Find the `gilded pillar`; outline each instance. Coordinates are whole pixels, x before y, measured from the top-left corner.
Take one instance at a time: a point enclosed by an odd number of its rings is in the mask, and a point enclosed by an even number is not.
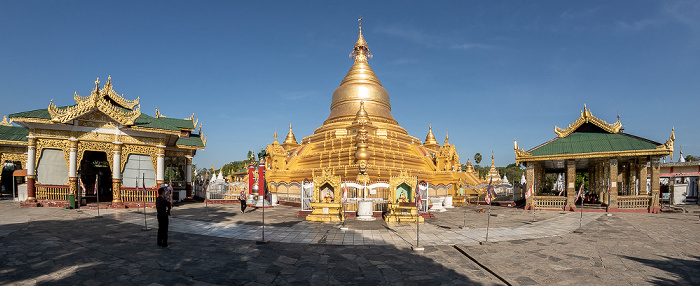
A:
[[[648,195],[649,191],[647,187],[647,159],[645,158],[640,158],[639,161],[638,171],[639,189],[639,195]]]
[[[164,163],[165,157],[165,147],[167,146],[160,145],[156,145],[157,149],[156,153],[157,159],[156,182],[157,188],[158,188],[163,184],[165,183],[164,179],[165,171],[165,161]]]
[[[659,213],[660,211],[659,199],[660,193],[660,164],[659,159],[652,158],[651,163],[651,194],[650,213]]]
[[[35,162],[36,158],[36,138],[31,131],[28,136],[28,145],[27,168],[27,198],[26,202],[36,202],[36,191],[35,186],[36,172],[35,170],[36,166]]]
[[[186,198],[190,200],[192,199],[192,161],[193,157],[191,156],[186,156]]]
[[[536,192],[535,185],[535,170],[534,166],[535,162],[528,162],[526,166],[526,188],[527,186],[526,192],[532,188],[533,192],[530,196],[531,197],[526,198],[526,205],[525,209],[533,209],[534,207],[534,197]]]
[[[67,144],[69,151],[69,194],[75,195],[75,200],[80,201],[77,195],[78,193],[78,189],[77,166],[77,150],[78,140],[72,137],[68,139],[68,144]]]
[[[123,204],[121,197],[121,187],[122,183],[121,174],[121,157],[122,147],[123,143],[117,141],[113,143],[113,157],[112,180],[112,191],[113,195],[112,206],[122,206]]]
[[[566,211],[571,210],[575,210],[575,202],[576,188],[575,184],[576,178],[576,164],[575,160],[567,160],[566,163],[567,168],[566,171],[566,197],[567,197],[565,209]]]
[[[610,190],[609,195],[608,210],[617,210],[618,181],[617,182],[618,177],[618,159],[610,159],[609,164]]]

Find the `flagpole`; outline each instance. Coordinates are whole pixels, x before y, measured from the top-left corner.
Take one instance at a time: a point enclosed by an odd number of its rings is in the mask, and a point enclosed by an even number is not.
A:
[[[580,217],[580,229],[582,226],[582,216],[584,205],[584,199],[585,197],[582,193],[581,200],[581,209],[580,214],[581,212]],[[582,179],[582,187],[584,182]]]
[[[94,190],[95,188],[97,203],[97,214],[96,218],[102,218],[101,214],[100,216],[100,210],[99,197],[98,180],[99,176],[100,175],[96,174],[96,178],[95,185]]]
[[[144,228],[142,228],[143,231],[147,231],[151,229],[147,226],[146,207],[146,197],[145,178],[145,173],[142,173],[142,193],[141,191],[142,196],[144,211],[143,210],[144,216]],[[138,180],[135,182],[137,183],[136,188],[138,191]]]
[[[418,179],[418,175],[417,178],[417,184],[415,189],[417,192],[415,197],[417,210],[416,223],[416,246],[412,248],[415,251],[421,251],[425,249],[419,245],[419,236],[420,214],[420,209],[422,206],[421,198],[420,193],[420,182]],[[426,191],[427,189],[427,181],[426,183]],[[420,203],[420,208],[419,207],[418,203],[419,205]]]

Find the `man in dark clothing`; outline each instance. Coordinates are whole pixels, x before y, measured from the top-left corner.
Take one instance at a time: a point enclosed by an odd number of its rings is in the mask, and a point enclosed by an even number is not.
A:
[[[168,216],[170,216],[171,204],[165,196],[165,188],[162,187],[158,189],[158,196],[156,200],[157,217],[159,226],[158,229],[157,241],[157,245],[163,247],[168,247],[167,236],[169,220]]]

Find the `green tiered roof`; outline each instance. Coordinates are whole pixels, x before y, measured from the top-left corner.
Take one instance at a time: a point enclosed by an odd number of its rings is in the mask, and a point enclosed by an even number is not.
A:
[[[15,126],[8,126],[0,125],[0,140],[13,141],[17,141],[28,142],[27,138],[29,130],[23,127]]]
[[[528,151],[534,156],[589,153],[622,151],[643,150],[655,149],[660,143],[631,135],[622,133],[613,134],[609,133],[598,133],[575,132],[563,138],[555,138],[547,142]]]

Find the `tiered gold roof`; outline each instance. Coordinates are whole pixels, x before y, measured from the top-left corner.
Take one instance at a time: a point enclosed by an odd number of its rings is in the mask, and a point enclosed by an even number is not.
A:
[[[267,176],[271,182],[298,182],[311,178],[313,174],[319,174],[324,170],[329,169],[349,180],[357,180],[361,162],[371,181],[387,181],[390,177],[406,172],[432,184],[457,184],[460,178],[470,184],[477,184],[478,179],[474,173],[461,172],[459,158],[454,145],[450,145],[447,137],[445,146],[440,145],[435,139],[430,125],[425,144],[402,128],[392,115],[389,95],[367,62],[371,55],[360,26],[360,32],[351,55],[354,59],[354,63],[333,94],[328,119],[309,136],[305,137],[297,144],[291,129],[283,145],[285,152],[281,151],[275,143],[268,145],[269,162]],[[356,155],[361,144],[362,154]]]

